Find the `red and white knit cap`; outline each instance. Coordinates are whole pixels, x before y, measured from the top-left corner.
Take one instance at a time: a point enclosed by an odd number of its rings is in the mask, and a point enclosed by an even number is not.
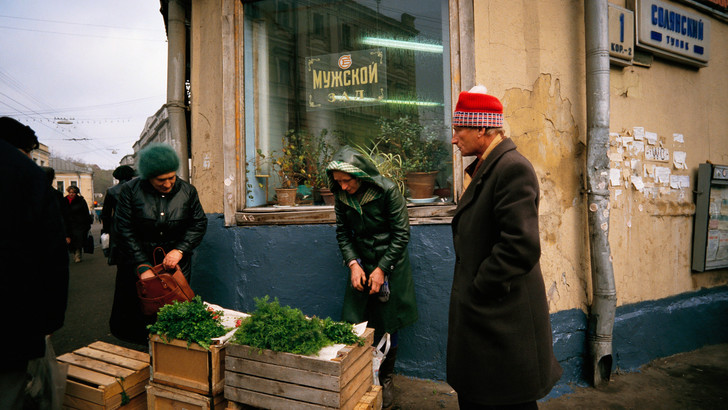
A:
[[[502,104],[497,98],[487,94],[487,88],[481,85],[477,85],[469,91],[464,91],[460,93],[453,117],[452,126],[481,127],[491,128],[503,126],[503,108]]]

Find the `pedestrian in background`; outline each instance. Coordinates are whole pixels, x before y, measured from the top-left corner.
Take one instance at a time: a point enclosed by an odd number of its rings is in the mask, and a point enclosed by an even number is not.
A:
[[[65,209],[68,203],[61,191],[57,190],[53,185],[55,177],[55,171],[52,167],[44,166],[39,167],[45,172],[51,190],[51,194],[58,202],[61,215],[65,214]],[[67,237],[65,229],[65,220],[64,223],[64,237]]]
[[[68,195],[66,196],[67,204],[65,210],[64,219],[66,227],[67,241],[69,251],[73,254],[73,259],[76,264],[82,261],[83,247],[91,227],[92,217],[87,203],[81,194],[78,187],[72,185],[67,188]]]
[[[459,201],[452,222],[453,241],[456,258],[450,304],[447,355],[447,381],[456,390],[461,409],[537,409],[536,400],[545,396],[559,379],[562,371],[553,353],[549,311],[539,262],[540,248],[538,215],[539,193],[538,179],[530,162],[518,152],[512,140],[506,137],[503,127],[503,106],[497,98],[487,94],[485,87],[478,86],[460,94],[453,118],[453,143],[459,148],[462,156],[475,156],[475,160],[465,169],[468,184]]]
[[[191,278],[191,258],[193,250],[201,243],[207,226],[207,220],[194,186],[176,176],[179,165],[179,157],[168,144],[152,144],[139,152],[137,162],[139,177],[123,184],[120,189],[114,219],[115,238],[119,254],[115,293],[110,322],[111,333],[120,339],[139,344],[147,344],[148,332],[145,325],[152,323],[155,318],[142,315],[136,290],[138,272],[142,278],[154,275],[146,271],[156,258],[161,259],[161,255],[154,255],[155,248],[161,247],[166,254],[161,262],[169,270],[179,265],[189,283]]]
[[[112,176],[119,181],[117,184],[107,189],[104,199],[104,202],[101,213],[101,219],[102,225],[101,234],[109,234],[109,245],[107,255],[108,265],[116,265],[118,257],[115,241],[115,232],[113,224],[114,215],[119,193],[123,184],[129,181],[136,176],[136,172],[131,166],[125,165],[121,165],[113,171]]]
[[[0,125],[0,191],[12,194],[7,200],[0,201],[0,214],[6,216],[0,227],[0,258],[3,295],[0,299],[0,311],[4,312],[2,323],[3,335],[0,339],[0,409],[52,408],[53,386],[44,385],[41,396],[30,397],[25,391],[29,381],[34,380],[28,372],[29,361],[45,360],[46,346],[51,350],[50,339],[46,337],[63,326],[67,304],[69,271],[68,258],[59,205],[49,188],[45,173],[30,159],[30,151],[38,147],[38,141],[32,129],[9,117],[1,117]],[[51,367],[53,358],[47,359],[45,365]]]
[[[345,265],[349,267],[350,281],[345,292],[342,320],[354,323],[368,321],[368,326],[375,329],[375,345],[385,333],[391,334],[391,346],[379,369],[379,381],[383,389],[383,407],[389,407],[393,400],[393,389],[392,379],[398,347],[398,330],[415,322],[418,317],[413,280],[407,247],[410,235],[409,218],[405,199],[394,182],[380,175],[375,165],[351,147],[345,146],[336,153],[327,168],[330,188],[335,195],[336,237]]]

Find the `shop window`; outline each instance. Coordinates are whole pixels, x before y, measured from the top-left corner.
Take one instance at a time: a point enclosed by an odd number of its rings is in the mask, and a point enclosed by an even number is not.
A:
[[[296,209],[331,209],[317,192],[326,186],[324,169],[334,151],[345,144],[366,152],[378,154],[380,159],[392,158],[387,175],[397,181],[412,207],[452,204],[453,173],[450,119],[451,115],[448,0],[419,0],[383,3],[374,0],[294,2],[282,18],[282,1],[265,0],[244,4],[244,43],[245,97],[244,116],[246,184],[243,213],[284,212],[287,206],[282,206],[283,194],[276,192],[276,188],[289,187],[295,190]],[[426,194],[415,194],[405,184],[408,171],[436,171],[435,184]],[[310,22],[306,26],[295,22]]]

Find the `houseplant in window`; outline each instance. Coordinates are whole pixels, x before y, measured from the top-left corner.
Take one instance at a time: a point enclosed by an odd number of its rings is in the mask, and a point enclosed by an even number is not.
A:
[[[289,130],[282,139],[282,144],[280,150],[270,152],[267,157],[259,150],[258,155],[265,160],[269,161],[275,173],[278,177],[280,185],[275,188],[277,200],[279,206],[294,206],[296,203],[296,195],[298,186],[306,177],[306,166],[305,153],[302,142],[302,135],[293,130]]]
[[[313,189],[314,202],[319,203],[324,202],[325,205],[333,205],[335,199],[328,186],[328,180],[326,172],[326,167],[331,160],[335,151],[334,147],[327,139],[328,129],[323,129],[318,135],[308,134],[301,136],[302,149],[304,154],[306,183]]]
[[[423,126],[410,117],[401,117],[394,120],[380,120],[380,135],[377,142],[381,151],[400,155],[402,162],[402,169],[406,176],[406,183],[410,198],[417,200],[436,200],[433,194],[437,175],[449,161],[450,151],[442,136],[444,132],[444,127],[439,125]]]

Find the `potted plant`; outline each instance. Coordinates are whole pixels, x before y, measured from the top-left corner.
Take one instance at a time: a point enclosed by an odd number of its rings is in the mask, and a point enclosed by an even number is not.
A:
[[[267,156],[258,150],[258,155],[262,158],[270,162],[274,172],[278,177],[281,185],[275,189],[279,206],[291,206],[295,205],[296,195],[299,183],[306,179],[306,168],[305,153],[302,142],[303,138],[302,134],[292,130],[288,130],[282,139],[282,143],[280,151],[272,151]]]
[[[301,139],[304,154],[306,183],[313,189],[314,202],[319,203],[323,202],[327,205],[333,205],[333,195],[328,186],[328,177],[326,173],[326,167],[332,159],[335,150],[333,145],[327,141],[328,130],[323,128],[319,135],[308,134],[304,134]]]
[[[448,148],[447,144],[442,138],[444,127],[435,125],[424,127],[410,117],[402,117],[395,120],[380,120],[380,135],[375,145],[383,152],[395,153],[401,157],[402,165],[402,170],[406,175],[406,182],[410,197],[414,199],[428,199],[433,197],[435,179],[438,173],[448,161],[451,152]]]

